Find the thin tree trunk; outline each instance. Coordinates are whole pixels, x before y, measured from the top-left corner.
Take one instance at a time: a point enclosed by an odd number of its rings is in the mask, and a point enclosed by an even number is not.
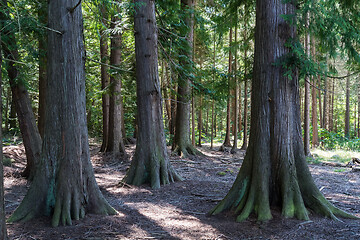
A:
[[[19,55],[14,31],[6,26],[4,26],[2,31],[6,38],[2,37],[2,47],[5,58],[9,59],[7,65],[7,69],[10,85],[12,92],[12,100],[14,104],[24,145],[27,159],[27,165],[22,175],[31,181],[35,173],[36,166],[38,165],[41,151],[42,140],[36,123],[29,95],[27,90],[21,79],[19,79],[19,70],[17,65],[15,62],[19,62]],[[0,12],[0,19],[4,20],[9,19],[8,13],[6,11]],[[7,4],[7,0],[2,0],[1,5],[0,3],[2,9],[6,9]]]
[[[345,137],[350,138],[350,76],[349,76],[346,81],[346,100],[345,117],[345,127],[344,134],[345,132]],[[349,75],[349,71],[348,74]]]
[[[315,88],[316,84],[316,78],[314,75],[312,78],[313,87],[312,85],[312,124],[313,130],[312,141],[312,145],[313,147],[317,147],[319,145],[318,128],[318,124],[317,105],[317,89]],[[315,46],[315,39],[313,36],[311,39],[312,55],[314,60],[315,58],[316,51]]]
[[[77,220],[84,217],[86,212],[107,215],[117,213],[104,198],[96,182],[90,159],[86,118],[85,67],[85,56],[82,26],[82,15],[81,4],[77,5],[79,0],[64,1],[60,0],[53,0],[49,2],[48,28],[63,32],[48,31],[48,46],[52,46],[48,52],[48,78],[46,102],[46,118],[43,149],[41,160],[30,187],[24,199],[10,218],[9,222],[26,221],[42,215],[52,215],[52,226],[58,226],[60,222],[64,225],[71,225],[73,219]]]
[[[234,107],[233,109],[234,113],[234,120],[233,124],[234,130],[234,138],[233,145],[231,151],[231,153],[235,153],[237,151],[238,131],[238,94],[239,90],[238,81],[236,74],[235,73],[234,80],[234,101],[233,99]],[[234,70],[236,73],[237,69],[237,52],[235,49],[234,58]],[[235,37],[235,42],[237,45],[237,23],[235,26],[235,33],[234,31]]]
[[[110,77],[110,86],[109,113],[108,141],[107,142],[106,152],[121,153],[125,153],[125,148],[123,140],[122,131],[121,117],[122,111],[121,84],[120,73],[113,73]],[[122,37],[120,33],[114,33],[111,37],[111,43],[110,64],[113,66],[119,67],[121,62],[121,37]],[[119,23],[120,20],[118,16],[113,16],[111,19],[111,29],[115,29]]]
[[[227,106],[226,125],[226,133],[223,145],[222,147],[231,147],[230,139],[231,125],[231,85],[232,63],[232,53],[230,49],[229,50],[228,70],[228,91]],[[229,37],[229,48],[231,47],[232,43],[232,28],[230,28]]]
[[[107,68],[108,60],[108,40],[107,33],[104,31],[107,29],[102,29],[100,35],[100,56],[102,64],[100,68],[101,74],[101,79],[102,101],[102,121],[103,119],[102,128],[102,144],[99,152],[103,152],[106,150],[109,137],[109,96],[108,91],[109,81],[108,66]],[[103,5],[100,6],[101,10],[101,22],[103,26],[108,26],[108,15],[106,7]]]
[[[322,128],[323,117],[322,113],[323,115],[322,108],[321,93],[321,81],[320,76],[318,76],[318,80],[317,83],[319,88],[318,91],[319,108],[319,117],[320,127]]]
[[[305,88],[304,109],[304,148],[305,156],[309,156],[311,155],[310,150],[310,145],[309,147],[310,141],[310,108],[309,110],[310,104],[310,77],[306,75],[305,82]],[[307,55],[310,56],[310,33],[307,33],[305,39],[305,46]],[[307,16],[307,27],[309,24],[309,16]]]
[[[325,75],[324,84],[324,88],[323,105],[323,115],[322,128],[329,130],[327,123],[328,123],[328,80],[326,76]]]
[[[248,81],[247,77],[248,71],[247,57],[248,59],[247,52],[247,48],[245,48],[244,53],[244,77],[245,75],[244,82],[244,103],[243,130],[244,134],[243,135],[243,143],[241,149],[242,150],[246,150],[248,146],[248,133],[247,135],[248,127]],[[245,22],[244,39],[244,41],[248,42],[247,35],[247,22]]]
[[[360,81],[358,77],[358,119],[357,130],[358,138],[360,138]]]
[[[165,138],[163,121],[160,83],[158,71],[157,36],[155,12],[155,3],[151,0],[134,0],[140,7],[136,9],[134,18],[135,40],[136,67],[137,97],[138,123],[139,127],[135,153],[130,167],[124,180],[127,184],[140,185],[149,182],[152,188],[158,188],[162,185],[182,179],[171,166],[168,156]]]
[[[332,85],[332,89],[331,98],[329,99],[331,106],[331,108],[328,121],[329,123],[329,130],[332,131],[334,130],[334,125],[337,124],[337,121],[335,118],[334,116],[335,98],[335,81],[333,78]],[[336,133],[337,131],[337,125],[336,128]],[[335,119],[336,120],[336,121],[335,123]]]
[[[202,125],[203,120],[202,117],[202,95],[200,94],[199,98],[198,115],[198,134],[199,132],[198,141],[198,146],[201,147],[202,145],[201,146],[202,134],[202,130],[203,126]]]

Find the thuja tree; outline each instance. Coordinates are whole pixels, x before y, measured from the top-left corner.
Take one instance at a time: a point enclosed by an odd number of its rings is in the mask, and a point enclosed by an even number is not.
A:
[[[282,61],[291,56],[290,50],[286,47],[286,43],[292,39],[296,39],[296,27],[285,20],[283,16],[294,16],[296,6],[293,1],[271,0],[258,0],[256,4],[256,21],[253,87],[251,99],[252,104],[251,113],[251,124],[249,146],[243,164],[233,185],[226,197],[209,213],[216,214],[226,210],[233,210],[237,215],[237,221],[245,220],[253,211],[257,216],[258,220],[264,221],[272,218],[270,206],[280,206],[283,217],[295,217],[299,219],[308,219],[307,207],[315,212],[331,218],[342,217],[353,217],[337,208],[327,201],[315,184],[306,163],[302,140],[299,103],[299,85],[296,68],[291,68],[291,74],[284,75],[289,70],[283,68]]]
[[[136,148],[132,162],[124,181],[130,184],[139,185],[149,182],[152,188],[158,188],[163,184],[167,184],[181,179],[171,165],[168,157],[165,138],[163,120],[160,84],[158,70],[157,36],[156,27],[155,8],[154,1],[150,0],[136,0],[134,21],[135,37],[136,70],[137,92],[138,128]]]
[[[24,199],[10,218],[9,222],[29,220],[40,215],[52,215],[52,225],[57,227],[60,221],[64,225],[72,223],[72,219],[83,218],[86,212],[101,214],[115,214],[115,210],[107,203],[99,189],[96,182],[90,160],[85,111],[85,78],[84,57],[85,59],[83,40],[81,4],[78,0],[67,1],[63,0],[54,0],[49,2],[48,11],[48,26],[50,30],[48,34],[48,74],[46,104],[46,118],[42,154],[40,164],[36,171],[33,181]]]

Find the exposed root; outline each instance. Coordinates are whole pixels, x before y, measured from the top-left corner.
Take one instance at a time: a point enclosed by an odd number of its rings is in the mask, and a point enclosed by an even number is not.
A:
[[[191,144],[186,144],[185,146],[181,146],[179,145],[174,148],[173,152],[179,156],[183,157],[181,158],[186,158],[190,156],[204,156],[204,154],[199,151]]]

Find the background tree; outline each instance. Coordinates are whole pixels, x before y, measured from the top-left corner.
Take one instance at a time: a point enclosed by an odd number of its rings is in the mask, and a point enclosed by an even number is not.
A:
[[[32,183],[24,199],[8,221],[26,221],[40,215],[52,215],[52,225],[57,227],[60,221],[64,225],[71,225],[72,221],[84,217],[86,212],[101,214],[116,214],[115,210],[109,205],[102,195],[96,182],[90,160],[85,110],[85,78],[83,37],[81,3],[76,0],[69,1],[56,0],[49,2],[48,27],[53,30],[48,32],[48,59],[48,78],[46,102],[46,120],[41,161],[37,169]]]
[[[190,91],[190,81],[193,77],[192,51],[194,31],[194,15],[193,11],[194,7],[194,0],[181,0],[182,15],[185,26],[181,28],[180,35],[186,37],[182,41],[182,45],[180,49],[179,62],[180,66],[183,68],[179,75],[178,83],[177,100],[176,114],[175,133],[173,151],[178,154],[184,156],[197,154],[198,152],[191,143],[190,136],[190,102],[191,98]]]
[[[284,74],[286,72],[281,63],[291,56],[290,49],[286,46],[292,39],[296,39],[296,27],[292,23],[296,7],[294,2],[260,0],[256,2],[256,22],[254,68],[251,116],[251,124],[249,146],[239,173],[232,187],[227,195],[209,214],[216,214],[228,209],[233,210],[238,215],[237,221],[245,220],[254,211],[259,221],[263,221],[271,219],[270,205],[280,206],[283,217],[295,217],[299,219],[308,219],[308,214],[305,205],[316,212],[332,218],[336,216],[351,217],[328,202],[318,189],[313,181],[306,163],[304,149],[302,144],[297,71],[295,68],[290,68],[289,76]],[[287,21],[281,16],[292,16]]]
[[[137,95],[138,117],[138,133],[135,153],[130,167],[124,181],[130,184],[139,185],[149,182],[152,188],[158,188],[162,185],[181,180],[180,176],[174,170],[171,165],[168,157],[164,132],[160,83],[158,71],[157,32],[154,1],[148,0],[136,0],[134,21],[135,37],[136,63]]]
[[[110,76],[110,84],[109,115],[108,134],[108,138],[107,143],[106,152],[125,153],[125,148],[123,139],[122,122],[122,108],[121,85],[121,80],[119,71],[113,69],[112,73]],[[121,20],[120,16],[119,8],[116,6],[111,18],[111,26],[112,32],[111,37],[110,64],[116,67],[120,67],[121,61],[121,52],[122,46],[121,39],[122,37],[120,29],[118,26]],[[120,3],[120,1],[115,1],[115,5]]]
[[[5,220],[5,214],[4,195],[4,183],[3,162],[3,154],[2,145],[3,147],[2,138],[2,127],[0,127],[0,178],[0,240],[6,240],[7,238],[7,234]],[[2,126],[2,79],[2,75],[0,72],[0,100],[1,104],[0,111],[0,126]],[[1,70],[2,62],[2,49],[0,44],[0,68]],[[0,33],[0,40],[1,38],[1,31]]]
[[[24,81],[21,77],[19,70],[19,62],[20,62],[17,42],[16,39],[14,26],[10,19],[7,0],[1,0],[0,5],[2,10],[0,12],[0,19],[4,23],[2,24],[3,32],[1,41],[3,49],[4,58],[7,59],[6,69],[7,69],[12,95],[12,101],[14,105],[18,119],[20,129],[26,153],[27,165],[22,175],[30,179],[31,180],[35,173],[35,169],[39,161],[42,141],[36,123],[29,95]]]

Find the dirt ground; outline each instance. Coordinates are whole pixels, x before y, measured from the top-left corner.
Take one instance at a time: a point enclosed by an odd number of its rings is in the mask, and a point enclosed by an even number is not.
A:
[[[244,153],[239,151],[236,155],[215,151],[210,151],[209,147],[198,148],[207,156],[187,159],[171,156],[171,162],[185,180],[165,186],[158,190],[153,190],[147,186],[137,187],[120,185],[119,181],[123,178],[131,160],[116,156],[99,153],[99,145],[91,144],[92,159],[98,183],[105,197],[118,212],[116,216],[104,216],[88,215],[82,220],[74,221],[72,226],[51,227],[49,218],[44,217],[25,223],[7,224],[9,239],[132,239],[303,239],[344,239],[349,240],[360,239],[360,220],[353,220],[343,219],[336,221],[325,219],[310,213],[311,221],[301,221],[293,219],[285,219],[280,216],[278,209],[273,209],[273,219],[265,223],[258,223],[253,215],[249,220],[239,223],[235,223],[235,217],[228,213],[207,218],[206,213],[218,203],[226,194],[231,187],[241,165]],[[360,217],[360,172],[351,172],[351,169],[320,165],[310,165],[311,172],[318,186],[329,201],[340,208]],[[5,168],[5,197],[6,211],[8,216],[13,212],[23,198],[28,187],[26,180],[20,178],[20,172],[24,169],[25,159],[23,146],[9,146],[4,148],[4,155],[8,158],[13,159],[13,163]],[[135,146],[127,146],[128,155],[131,156]]]

